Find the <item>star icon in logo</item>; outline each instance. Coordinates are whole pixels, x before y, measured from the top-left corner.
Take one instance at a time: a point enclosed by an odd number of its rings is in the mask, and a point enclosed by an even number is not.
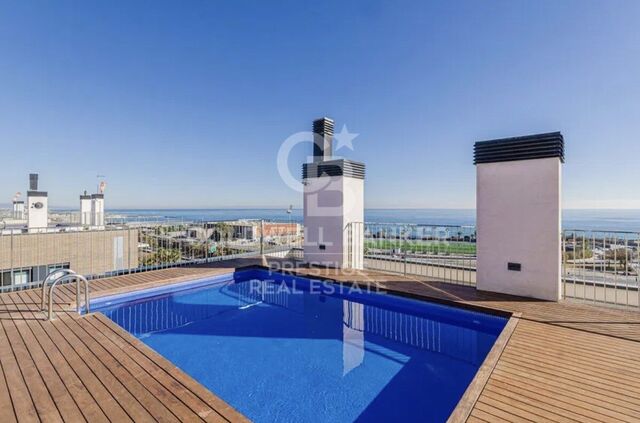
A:
[[[346,147],[353,151],[354,149],[352,142],[359,134],[357,133],[350,133],[348,130],[346,125],[343,125],[340,133],[334,134],[334,137],[337,141],[335,149],[336,151],[342,149],[340,148]]]

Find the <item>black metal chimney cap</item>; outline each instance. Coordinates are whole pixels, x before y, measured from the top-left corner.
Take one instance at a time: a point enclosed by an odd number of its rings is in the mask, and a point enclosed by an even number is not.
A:
[[[36,173],[30,173],[29,176],[29,190],[32,191],[37,191],[38,189],[38,174]]]
[[[313,152],[314,162],[318,162],[327,161],[332,159],[332,147],[334,127],[334,121],[326,116],[313,121],[314,147]]]
[[[558,157],[564,164],[564,140],[561,132],[550,132],[546,133],[476,142],[474,146],[474,164],[513,161]]]

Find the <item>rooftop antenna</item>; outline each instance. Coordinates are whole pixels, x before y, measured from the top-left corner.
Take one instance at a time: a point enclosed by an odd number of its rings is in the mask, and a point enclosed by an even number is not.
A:
[[[103,187],[101,191],[101,186],[104,184],[106,188],[106,183],[103,181],[99,181],[97,187],[97,192],[99,193],[103,193],[104,189]],[[105,175],[97,174],[96,177],[97,179],[106,178],[106,176]]]

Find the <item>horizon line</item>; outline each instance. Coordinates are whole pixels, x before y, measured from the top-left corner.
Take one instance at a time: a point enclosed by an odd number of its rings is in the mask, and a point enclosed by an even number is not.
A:
[[[281,210],[285,210],[290,207],[285,206],[281,207],[273,206],[220,206],[216,207],[121,207],[105,208],[106,211],[129,210],[142,210],[146,211],[161,210]],[[476,210],[476,207],[365,207],[365,210]],[[640,211],[640,207],[619,207],[615,208],[609,207],[563,207],[563,210],[636,210]],[[78,207],[58,206],[51,206],[49,210],[76,210]],[[303,210],[302,206],[298,207],[293,207],[293,210]]]

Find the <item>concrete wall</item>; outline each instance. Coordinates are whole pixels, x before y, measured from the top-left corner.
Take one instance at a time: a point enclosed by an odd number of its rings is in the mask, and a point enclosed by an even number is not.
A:
[[[355,269],[364,269],[364,180],[355,178],[344,178],[344,220],[343,224],[345,229],[343,233],[344,238],[343,245],[344,254],[348,261],[348,267]]]
[[[0,236],[0,270],[6,270],[64,263],[68,263],[72,269],[81,274],[100,274],[126,268],[138,268],[138,229],[130,230],[108,230],[6,235]]]
[[[343,261],[343,227],[342,204],[343,176],[324,176],[317,178],[310,178],[305,181],[303,202],[304,212],[304,262],[333,266],[341,266]]]
[[[561,163],[558,157],[518,161],[477,164],[477,289],[557,301],[561,294]],[[508,262],[521,263],[521,271],[508,271]]]
[[[341,176],[323,176],[323,177],[307,179],[304,189],[304,258],[305,262],[334,267],[348,267],[362,268],[363,240],[352,249],[352,257],[348,257],[349,251],[348,242],[349,238],[347,229],[350,222],[363,222],[364,186],[364,181],[359,179]]]

